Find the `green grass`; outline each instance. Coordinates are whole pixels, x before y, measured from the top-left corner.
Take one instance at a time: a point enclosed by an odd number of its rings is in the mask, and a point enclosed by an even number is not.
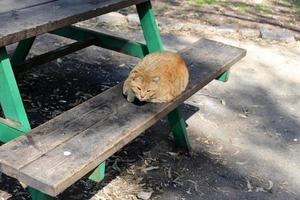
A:
[[[281,0],[282,2],[286,2],[290,4],[293,8],[296,14],[299,15],[300,15],[300,0]]]
[[[272,14],[272,8],[268,5],[255,5],[254,8],[257,12],[270,14],[271,12]]]
[[[297,15],[300,15],[300,0],[292,0],[290,1],[293,6],[295,11]]]
[[[199,6],[206,5],[218,5],[222,2],[219,0],[189,0],[189,3],[199,5]]]
[[[169,9],[168,5],[164,4],[162,5],[157,7],[156,10],[158,13],[162,13],[168,10]]]
[[[235,1],[237,2],[222,0],[189,0],[189,3],[200,6],[209,5],[222,6],[226,6],[230,7],[237,8],[242,11],[247,11],[254,10],[255,12],[264,13],[272,13],[272,10],[270,6],[268,5],[257,5],[241,2]],[[300,0],[293,0],[296,1],[300,1]]]
[[[238,7],[240,10],[245,11],[246,11],[250,10],[253,6],[249,4],[242,2],[236,2],[234,5],[234,7]]]
[[[219,0],[189,0],[189,3],[192,4],[200,6],[207,5],[219,5],[223,3]]]
[[[290,2],[296,7],[300,9],[300,0],[291,0]]]

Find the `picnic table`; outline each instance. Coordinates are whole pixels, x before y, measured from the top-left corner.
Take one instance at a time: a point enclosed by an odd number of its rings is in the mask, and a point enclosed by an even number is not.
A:
[[[105,160],[167,114],[176,145],[186,150],[190,150],[184,119],[177,107],[185,100],[213,80],[217,79],[225,81],[228,77],[228,69],[245,55],[245,50],[206,39],[202,39],[180,52],[189,67],[190,79],[187,89],[171,103],[137,105],[127,102],[122,93],[122,83],[106,91],[32,130],[24,108],[14,73],[38,65],[42,64],[92,45],[120,52],[129,55],[142,58],[149,53],[164,50],[150,1],[146,0],[8,0],[1,0],[0,6],[0,103],[4,117],[0,117],[0,141],[6,143],[0,147],[0,171],[12,177],[16,178],[28,187],[33,199],[52,199],[79,179],[88,174],[91,179],[99,182],[104,178]],[[72,24],[127,7],[136,5],[146,43],[145,44],[75,26]],[[46,33],[53,34],[71,39],[75,42],[50,52],[26,59],[36,36]],[[8,55],[6,46],[14,43],[18,43],[13,55]]]

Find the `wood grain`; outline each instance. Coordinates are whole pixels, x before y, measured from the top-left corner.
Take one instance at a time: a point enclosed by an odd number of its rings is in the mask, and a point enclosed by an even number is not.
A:
[[[12,12],[24,9],[41,5],[54,2],[59,0],[1,0],[0,3],[0,15],[5,13],[8,12]]]
[[[54,1],[48,0],[4,0],[0,2],[1,7],[0,12],[0,46],[3,46],[17,42],[24,39],[45,33],[85,20],[113,11],[126,7],[144,2],[147,0],[58,0]]]
[[[162,104],[153,104],[137,105],[127,102],[122,93],[122,83],[108,90],[68,112],[35,129],[28,134],[0,147],[0,170],[9,175],[17,178],[26,184],[52,196],[57,195],[71,185],[136,137],[188,98],[228,69],[245,55],[247,51],[209,40],[203,39],[182,51],[181,54],[189,67],[190,79],[187,89],[178,97],[173,102]],[[71,155],[65,156],[64,152],[69,152]]]

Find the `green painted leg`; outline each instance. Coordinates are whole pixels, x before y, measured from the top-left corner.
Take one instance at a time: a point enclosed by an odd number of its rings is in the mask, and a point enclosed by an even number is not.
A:
[[[133,42],[125,39],[95,31],[78,27],[70,26],[72,27],[66,27],[50,32],[50,33],[71,39],[79,41],[84,41],[88,39],[89,38],[95,38],[96,40],[97,41],[93,44],[96,45],[96,46],[112,50],[115,50],[122,53],[141,58],[145,56],[144,55],[148,53],[148,51],[147,47],[143,44],[137,42]]]
[[[20,41],[11,59],[12,66],[18,65],[19,64],[23,62],[26,58],[34,42],[35,38],[36,37],[31,37],[33,38],[30,38]]]
[[[23,105],[21,98],[15,78],[13,72],[9,58],[7,53],[5,47],[1,47],[0,50],[0,102],[3,113],[5,118],[11,122],[6,124],[6,121],[2,119],[0,121],[1,126],[0,127],[0,140],[3,142],[7,142],[11,139],[16,137],[20,134],[30,131],[30,125],[25,111]],[[11,127],[13,129],[8,129]],[[12,130],[14,131],[9,131]]]
[[[89,177],[89,179],[99,183],[100,182],[104,179],[105,175],[105,161],[101,163],[92,173]]]
[[[146,41],[149,52],[163,51],[164,49],[155,19],[154,15],[150,1],[143,3],[137,5],[137,10],[140,20],[143,31],[144,37]]]
[[[140,4],[137,5],[137,10],[140,20],[144,35],[147,45],[149,52],[161,51],[165,50],[164,49],[155,19],[150,1]],[[190,145],[187,136],[186,132],[187,133],[186,129],[185,122],[178,108],[168,114],[168,118],[171,129],[173,133],[176,145],[177,146],[182,148],[186,150],[190,150]]]
[[[0,141],[4,143],[6,143],[18,137],[23,134],[25,133],[23,132],[18,130],[10,126],[5,124],[6,123],[0,123]]]
[[[173,133],[176,146],[185,150],[189,151],[191,150],[191,146],[189,140],[187,136],[186,124],[184,119],[179,109],[176,109],[174,110],[168,114],[168,119],[171,129],[172,133]]]
[[[34,200],[54,200],[57,198],[53,197],[52,197],[37,190],[33,188],[29,187],[28,189],[31,195],[31,199]]]
[[[231,72],[227,71],[222,74],[217,78],[216,79],[220,81],[224,82],[228,81],[230,73]]]

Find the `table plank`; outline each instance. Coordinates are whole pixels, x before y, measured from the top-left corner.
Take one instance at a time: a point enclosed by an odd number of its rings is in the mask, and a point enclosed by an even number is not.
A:
[[[40,156],[73,137],[99,121],[98,117],[109,113],[111,111],[104,109],[109,102],[111,97],[102,97],[101,99],[97,98],[93,98],[85,102],[84,107],[78,106],[62,114],[34,129],[29,133],[21,136],[16,140],[14,140],[1,146],[1,148],[6,149],[0,152],[0,170],[6,171],[11,177],[18,177],[18,171],[27,164],[40,157]]]
[[[7,12],[11,11],[18,10],[31,7],[37,6],[42,4],[49,3],[55,1],[59,1],[57,0],[1,0],[0,3],[0,15]]]
[[[172,102],[163,104],[153,104],[137,105],[127,102],[122,93],[122,83],[95,97],[88,102],[80,105],[73,110],[73,116],[70,112],[64,113],[59,117],[51,121],[45,126],[38,127],[28,134],[9,143],[4,145],[0,149],[0,170],[9,175],[13,175],[26,184],[50,195],[54,196],[58,194],[90,171],[137,136],[143,131],[148,128],[169,112],[176,108],[182,102],[227,70],[245,55],[245,50],[209,40],[202,39],[192,46],[180,52],[189,67],[190,79],[187,89],[183,93]],[[63,152],[70,152],[70,155],[65,156]],[[87,113],[82,117],[80,113]],[[55,127],[48,126],[50,124],[54,125]]]
[[[11,3],[10,0],[5,0],[1,3],[5,7],[0,10],[0,46],[3,46],[17,42],[24,39],[45,33],[85,20],[113,11],[119,10],[119,9],[148,1],[146,0],[55,0],[57,1],[45,0],[13,0]]]

